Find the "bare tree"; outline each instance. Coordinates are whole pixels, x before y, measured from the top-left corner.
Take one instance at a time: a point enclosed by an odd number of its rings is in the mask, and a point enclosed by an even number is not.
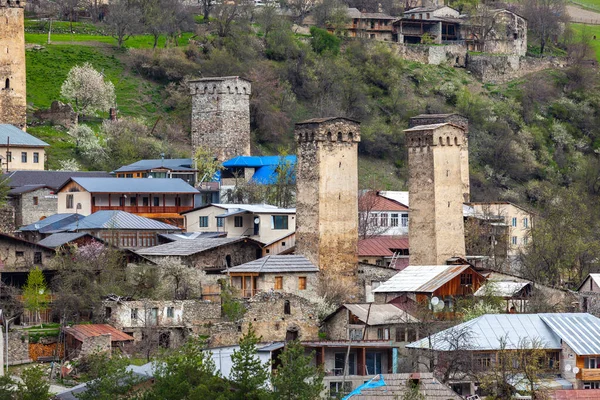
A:
[[[381,213],[377,212],[377,207],[380,202],[378,192],[373,190],[364,190],[359,192],[358,201],[358,207],[359,215],[358,228],[359,238],[364,239],[375,236],[382,235],[390,229],[390,224],[387,220],[387,214],[385,214],[385,219],[382,223]]]
[[[109,4],[107,17],[104,19],[108,32],[118,41],[118,47],[123,47],[123,43],[127,40],[134,34],[139,33],[141,28],[140,21],[142,17],[141,11],[136,5],[132,4],[125,0],[115,0]]]
[[[566,4],[565,0],[525,0],[523,4],[523,15],[528,21],[528,28],[539,43],[540,47],[540,53],[543,54],[546,49],[547,44],[558,37],[561,33],[564,26],[569,22],[566,10]]]
[[[201,5],[204,21],[207,22],[209,21],[209,17],[212,9],[215,4],[215,0],[201,0],[200,5]]]
[[[213,7],[213,16],[217,34],[220,38],[224,38],[230,36],[234,23],[239,21],[247,17],[252,6],[249,0],[232,0],[230,1],[223,1]]]

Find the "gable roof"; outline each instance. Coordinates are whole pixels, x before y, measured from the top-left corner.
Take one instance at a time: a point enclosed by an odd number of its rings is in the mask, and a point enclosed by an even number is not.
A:
[[[409,249],[409,241],[408,237],[380,236],[363,239],[358,240],[358,257],[392,257],[394,254],[394,249]]]
[[[50,146],[49,144],[37,138],[14,126],[9,124],[0,124],[0,146],[6,146],[9,142],[10,146],[40,147]]]
[[[15,171],[4,175],[10,179],[9,186],[13,188],[30,185],[43,185],[56,190],[65,184],[71,177],[110,177],[109,173],[102,171],[93,171],[89,172],[81,171]]]
[[[250,272],[255,273],[268,273],[291,272],[317,272],[320,270],[305,257],[301,255],[270,255],[241,265],[229,268],[227,272],[234,273]]]
[[[249,238],[243,237],[231,237],[229,238],[206,238],[183,240],[176,240],[172,242],[160,245],[142,249],[136,251],[136,253],[145,256],[188,256],[200,253],[220,247],[240,242],[252,242],[260,245],[259,243]]]
[[[472,268],[468,265],[448,265],[426,266],[413,266],[407,267],[373,290],[374,293],[398,293],[402,292],[413,293],[432,293],[436,290],[468,269]]]
[[[368,208],[364,211],[374,212],[372,211],[408,211],[408,207],[403,203],[396,200],[383,195],[378,192],[371,191],[363,192],[359,198],[359,203],[363,209]]]
[[[509,297],[509,298],[514,296],[527,286],[532,286],[532,283],[528,281],[492,281],[488,280],[488,282],[480,287],[473,295],[477,297],[482,296],[491,295],[499,297]]]
[[[77,222],[72,223],[62,228],[61,231],[95,230],[100,229],[129,230],[145,230],[180,231],[181,228],[155,220],[143,217],[123,211],[117,210],[101,210],[88,216]]]
[[[9,190],[8,195],[17,195],[32,192],[39,189],[45,188],[52,189],[51,187],[43,184],[37,184],[33,185],[27,185],[13,188]]]
[[[418,393],[428,400],[460,400],[463,398],[455,393],[451,388],[437,380],[433,373],[403,373],[401,374],[381,374],[355,389],[347,398],[352,400],[359,399],[371,400],[374,399],[385,399],[394,400],[402,398],[409,394],[410,380],[418,380]]]
[[[133,337],[107,324],[82,324],[80,325],[74,325],[70,327],[64,327],[64,333],[72,335],[76,339],[83,342],[87,338],[99,336],[107,334],[111,336],[111,342],[126,341],[134,341]]]
[[[60,191],[70,181],[74,181],[90,193],[150,193],[154,194],[167,193],[189,193],[194,194],[200,192],[191,186],[180,178],[116,178],[112,177],[108,178],[88,178],[74,177],[62,185],[58,190]]]
[[[584,280],[579,286],[576,291],[578,292],[581,291],[581,290],[584,285],[588,280],[589,279],[593,280],[596,284],[596,285],[600,286],[600,273],[589,273],[587,277]]]
[[[379,195],[381,196],[397,202],[408,207],[409,207],[409,192],[407,191],[378,191]]]
[[[334,312],[325,318],[324,321],[327,321],[341,310],[345,308],[351,312],[361,321],[371,326],[415,322],[419,320],[409,314],[404,310],[399,308],[392,304],[361,303],[363,304],[344,304],[341,306]]]
[[[82,220],[85,217],[79,214],[73,213],[57,213],[46,218],[31,224],[21,227],[18,231],[37,231],[41,233],[47,233],[53,231],[59,231],[64,227],[78,220]]]
[[[438,129],[442,127],[449,126],[462,130],[464,130],[464,128],[452,123],[445,122],[443,123],[439,123],[424,125],[418,125],[414,127],[407,129],[404,130],[404,132],[412,132],[427,131],[434,130]]]
[[[123,166],[113,171],[113,173],[121,172],[140,171],[145,171],[160,168],[162,168],[179,171],[188,171],[192,172],[197,170],[192,167],[192,158],[184,158],[182,159],[152,159],[140,160],[131,164]]]
[[[171,233],[157,235],[169,241],[186,240],[190,240],[204,238],[213,238],[226,237],[228,233],[224,232],[182,232],[178,233],[169,234]]]
[[[552,331],[571,347],[572,350],[580,356],[589,355],[596,355],[600,354],[600,319],[588,313],[549,313],[547,314],[540,314],[540,318],[546,323]]]
[[[345,117],[325,117],[323,118],[314,118],[299,122],[296,123],[296,125],[313,124],[318,124],[327,122],[331,122],[337,120],[343,120],[353,122],[360,125],[360,121],[353,119]]]
[[[88,236],[99,242],[104,242],[103,240],[99,239],[88,233],[84,232],[62,232],[60,233],[55,233],[39,241],[38,240],[38,244],[43,245],[47,247],[53,248],[57,248],[81,238]]]
[[[54,249],[41,245],[37,243],[31,242],[27,240],[14,236],[3,233],[0,233],[0,241],[5,240],[17,242],[24,245],[29,247],[38,248],[50,251],[50,252],[54,252]]]

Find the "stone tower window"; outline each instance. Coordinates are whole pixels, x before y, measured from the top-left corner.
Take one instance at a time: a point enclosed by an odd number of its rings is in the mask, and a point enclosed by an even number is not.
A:
[[[291,314],[291,309],[290,302],[289,300],[285,300],[284,305],[284,314],[289,315]]]
[[[6,90],[10,89],[10,79],[8,78],[6,78],[5,83],[5,88]]]
[[[333,133],[329,132],[327,134],[327,139],[328,141],[332,141],[332,134]]]
[[[353,140],[353,133],[351,132],[349,133],[348,134],[348,140],[351,141]]]
[[[343,140],[342,133],[340,132],[338,132],[337,137],[337,141],[340,142]]]

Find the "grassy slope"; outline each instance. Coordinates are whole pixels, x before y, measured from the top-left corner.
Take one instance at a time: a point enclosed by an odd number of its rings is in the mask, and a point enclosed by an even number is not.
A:
[[[585,33],[593,38],[593,36],[596,36],[596,40],[591,39],[590,43],[591,47],[595,50],[597,60],[600,61],[600,25],[571,24],[572,29],[575,31],[576,35],[580,36]],[[599,5],[600,5],[600,0],[597,0]]]

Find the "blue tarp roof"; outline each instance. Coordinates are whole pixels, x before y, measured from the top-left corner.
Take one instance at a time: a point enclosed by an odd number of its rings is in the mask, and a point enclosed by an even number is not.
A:
[[[224,168],[239,167],[244,167],[255,168],[259,167],[272,165],[277,166],[282,160],[282,158],[287,162],[294,164],[296,163],[296,155],[289,155],[287,156],[238,156],[224,162],[223,163]]]
[[[10,145],[30,146],[35,147],[49,146],[49,144],[35,137],[12,125],[8,124],[0,124],[0,145],[6,145],[10,137]]]
[[[363,389],[377,388],[378,387],[386,386],[386,384],[382,375],[378,375],[373,378],[367,382],[362,385],[359,386],[342,399],[346,400],[352,397],[352,396],[361,394]]]

